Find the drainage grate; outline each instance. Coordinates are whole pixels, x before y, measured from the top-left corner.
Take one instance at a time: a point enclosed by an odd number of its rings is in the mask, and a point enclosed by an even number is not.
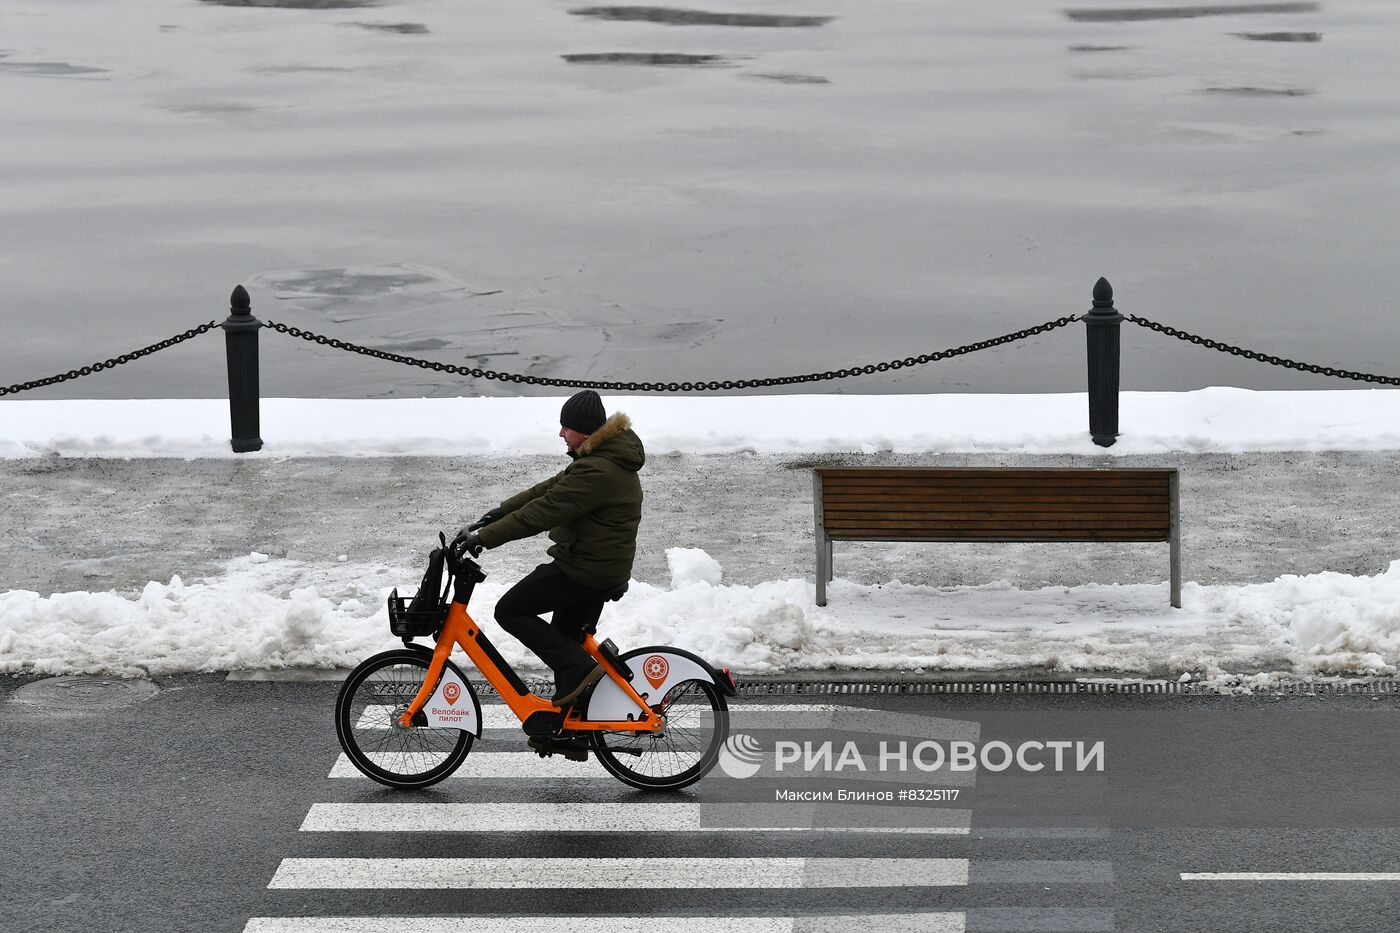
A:
[[[888,694],[892,695],[921,694],[1173,694],[1183,692],[1180,684],[1171,682],[1133,683],[1087,683],[1060,681],[1028,682],[1024,681],[1010,682],[859,681],[845,682],[815,681],[741,682],[737,685],[741,696],[758,696],[810,694]]]
[[[873,680],[861,681],[744,679],[738,674],[738,692],[746,697],[813,695],[949,695],[1007,694],[1104,695],[1130,694],[1139,695],[1222,695],[1246,689],[1256,695],[1400,695],[1400,680],[1383,680],[1356,682],[1291,682],[1247,687],[1207,682],[1149,681],[981,681]],[[540,681],[527,684],[535,693],[547,695],[555,690],[552,681]],[[495,692],[487,683],[474,680],[474,687],[493,696]]]

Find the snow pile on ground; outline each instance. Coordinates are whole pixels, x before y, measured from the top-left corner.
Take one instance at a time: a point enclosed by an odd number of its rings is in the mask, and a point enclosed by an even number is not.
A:
[[[711,586],[719,586],[722,581],[722,569],[720,563],[701,548],[672,547],[666,549],[667,566],[672,579],[673,588],[687,587],[696,584],[705,584]]]
[[[702,551],[675,549],[670,588],[634,582],[624,600],[607,606],[600,630],[624,649],[653,644],[677,644],[738,672],[763,673],[811,669],[956,670],[981,671],[1034,668],[1056,673],[1126,672],[1147,677],[1224,677],[1228,673],[1390,675],[1400,666],[1400,560],[1375,577],[1323,573],[1243,586],[1183,586],[1183,610],[1169,608],[1166,585],[1094,585],[1018,590],[1003,582],[974,587],[862,586],[837,579],[829,588],[829,606],[816,607],[811,583],[798,579],[739,586],[719,583],[720,565]],[[349,562],[311,564],[253,554],[232,561],[217,578],[149,584],[140,592],[61,592],[47,598],[23,590],[0,594],[0,672],[154,674],[211,670],[349,666],[396,643],[388,631],[383,601],[390,588],[415,574]],[[513,665],[535,668],[534,658],[496,627],[489,610],[512,581],[489,579],[475,590],[473,613]]]
[[[707,453],[954,452],[1071,453],[1102,456],[1172,452],[1211,452],[1400,449],[1400,390],[1256,391],[1217,387],[1191,392],[1123,392],[1120,401],[1120,439],[1111,449],[1096,447],[1088,436],[1086,395],[1079,393],[1025,395],[812,395],[720,397],[605,396],[609,411],[626,410],[643,433],[650,453]],[[398,456],[557,454],[559,397],[365,400],[264,399],[261,411],[262,452],[246,456]],[[227,401],[211,400],[0,401],[0,457],[231,457]]]

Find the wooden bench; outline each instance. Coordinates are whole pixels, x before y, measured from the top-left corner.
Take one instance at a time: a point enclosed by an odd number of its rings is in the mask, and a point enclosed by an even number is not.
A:
[[[1033,542],[1165,541],[1170,543],[1170,598],[1172,607],[1180,608],[1180,547],[1178,470],[1174,469],[896,468],[814,467],[817,605],[826,605],[826,583],[833,579],[832,541]]]

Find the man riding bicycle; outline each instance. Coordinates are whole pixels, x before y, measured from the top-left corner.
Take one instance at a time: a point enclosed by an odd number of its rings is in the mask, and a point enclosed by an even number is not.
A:
[[[501,627],[531,649],[554,673],[556,691],[551,700],[562,708],[570,705],[605,672],[580,645],[585,629],[597,623],[608,594],[630,581],[643,496],[638,474],[645,461],[644,448],[625,413],[608,417],[598,393],[586,389],[569,398],[562,407],[560,432],[573,462],[560,473],[502,502],[458,534],[451,547],[458,556],[549,531],[551,563],[542,564],[506,592],[496,604],[495,617]],[[539,616],[552,611],[552,624]]]

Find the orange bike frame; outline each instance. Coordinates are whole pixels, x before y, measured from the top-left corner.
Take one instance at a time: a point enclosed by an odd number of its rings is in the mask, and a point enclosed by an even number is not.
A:
[[[405,712],[398,719],[402,727],[409,728],[412,719],[425,705],[438,683],[454,645],[459,645],[522,723],[531,715],[540,712],[560,712],[561,708],[534,693],[518,694],[505,674],[477,640],[484,635],[462,604],[454,601],[450,605],[423,684]],[[637,706],[639,719],[624,721],[591,721],[582,719],[576,705],[570,708],[562,728],[572,731],[660,732],[663,725],[662,719],[636,691],[628,681],[605,660],[593,635],[587,633],[581,646],[603,666],[606,673]]]

